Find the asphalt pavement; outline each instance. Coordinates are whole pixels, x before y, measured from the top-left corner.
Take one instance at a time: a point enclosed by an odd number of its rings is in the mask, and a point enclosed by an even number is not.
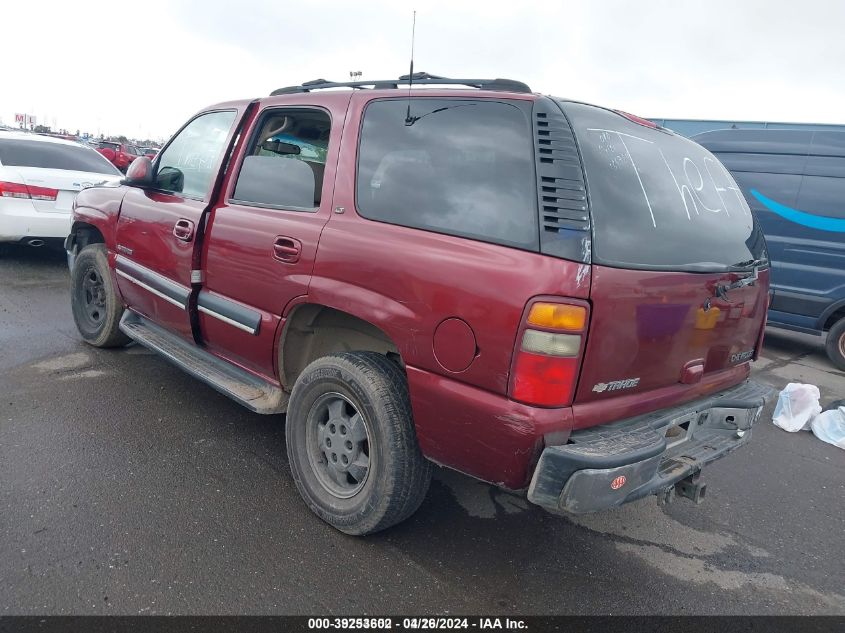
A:
[[[652,497],[611,512],[580,517],[553,516],[514,495],[439,468],[427,499],[416,515],[398,527],[364,539],[345,536],[313,517],[299,498],[285,460],[284,417],[254,415],[141,347],[99,351],[82,343],[75,330],[69,304],[67,271],[62,253],[15,248],[0,259],[0,614],[786,614],[845,614],[842,547],[845,530],[845,452],[804,433],[788,434],[771,424],[772,402],[755,428],[752,443],[705,470],[707,497],[700,506],[682,500],[660,508]],[[756,364],[755,377],[779,389],[792,380],[819,385],[823,403],[845,396],[845,373],[836,371],[824,355],[822,339],[769,329],[764,357]]]

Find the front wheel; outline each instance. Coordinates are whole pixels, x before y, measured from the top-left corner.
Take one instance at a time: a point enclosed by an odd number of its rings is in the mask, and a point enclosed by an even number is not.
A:
[[[402,521],[415,512],[425,497],[430,483],[432,465],[421,453],[417,443],[405,375],[397,365],[383,355],[372,352],[354,352],[326,356],[311,363],[297,379],[292,392],[287,413],[286,434],[288,457],[295,482],[300,494],[313,512],[340,531],[353,535],[365,535],[385,529]]]
[[[71,299],[73,316],[79,332],[86,342],[96,347],[114,347],[126,345],[130,340],[118,327],[124,309],[115,289],[108,265],[107,252],[104,244],[91,244],[82,249],[76,256],[71,271]]]
[[[839,369],[845,371],[845,317],[836,322],[828,332],[826,344],[826,352],[833,364]]]

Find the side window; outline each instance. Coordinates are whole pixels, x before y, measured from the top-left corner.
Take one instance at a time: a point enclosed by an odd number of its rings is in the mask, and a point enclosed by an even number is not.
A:
[[[322,110],[310,109],[274,109],[263,115],[257,127],[258,131],[251,140],[237,180],[232,199],[238,203],[278,208],[315,209],[320,206],[323,179],[331,127],[329,115]]]
[[[191,121],[175,138],[160,156],[156,178],[157,188],[194,197],[203,198],[207,195],[215,170],[236,115],[234,110],[204,114]]]
[[[377,100],[369,104],[364,115],[359,149],[356,191],[356,202],[359,213],[369,219],[533,250],[538,249],[539,234],[537,223],[533,146],[529,115],[517,105],[500,101],[415,98],[410,103],[411,117],[407,119],[409,100]]]

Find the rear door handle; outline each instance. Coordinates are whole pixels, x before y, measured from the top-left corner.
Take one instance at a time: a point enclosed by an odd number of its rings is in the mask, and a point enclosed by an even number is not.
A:
[[[287,263],[296,263],[300,258],[302,249],[302,245],[300,241],[293,238],[282,236],[278,236],[274,239],[273,246],[273,255],[274,259]]]
[[[173,230],[173,235],[179,240],[188,242],[192,239],[194,232],[194,223],[186,219],[179,219],[175,224]]]

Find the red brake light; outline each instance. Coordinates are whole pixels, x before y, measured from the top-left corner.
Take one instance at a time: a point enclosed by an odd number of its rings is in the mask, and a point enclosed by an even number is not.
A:
[[[51,188],[35,186],[28,186],[29,194],[32,199],[38,200],[55,201],[58,195],[58,190]]]
[[[29,192],[25,184],[6,182],[0,182],[0,197],[19,198],[30,198]]]
[[[571,402],[578,372],[579,358],[563,358],[543,355],[520,351],[515,362],[512,396],[515,400],[543,406],[562,406]]]
[[[53,201],[56,200],[58,193],[57,189],[35,186],[28,186],[22,183],[0,182],[0,197],[43,200]]]

